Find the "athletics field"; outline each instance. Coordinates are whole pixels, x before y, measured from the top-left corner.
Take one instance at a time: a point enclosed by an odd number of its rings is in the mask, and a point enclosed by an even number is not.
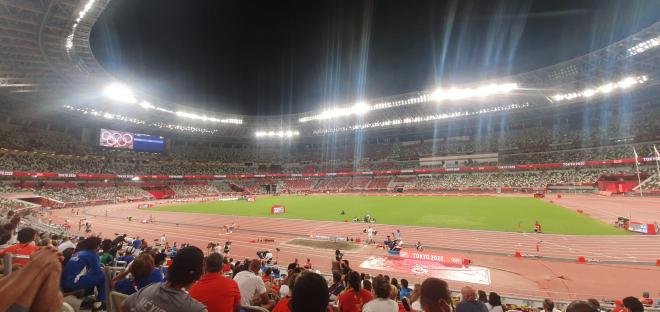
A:
[[[213,201],[209,202],[155,207],[149,210],[164,211],[249,216],[334,221],[350,221],[356,217],[363,218],[368,212],[380,224],[388,224],[516,232],[531,232],[536,219],[542,224],[544,233],[557,234],[602,235],[626,235],[630,233],[584,215],[538,199],[519,197],[500,197],[478,196],[471,197],[449,196],[346,196],[321,195],[317,196],[284,196],[258,197],[253,203],[244,200],[226,201]],[[270,215],[272,205],[282,205],[286,207],[286,214]],[[344,209],[345,215],[339,214]]]

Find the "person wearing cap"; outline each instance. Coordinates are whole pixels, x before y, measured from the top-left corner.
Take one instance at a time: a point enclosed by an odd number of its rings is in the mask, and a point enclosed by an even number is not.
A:
[[[625,306],[624,308],[622,300],[616,300],[615,302],[615,306],[612,312],[621,312],[625,310]]]
[[[204,256],[202,250],[196,247],[192,246],[190,247],[182,248],[177,254],[167,272],[167,281],[162,283],[155,283],[141,289],[126,298],[119,309],[123,312],[171,311],[190,312],[208,312],[206,306],[190,296],[187,291],[202,275],[203,271]]]
[[[643,305],[649,305],[649,306],[653,305],[653,301],[650,297],[650,293],[648,291],[644,291],[642,295],[642,299],[641,301]]]
[[[58,252],[63,253],[65,250],[70,249],[75,249],[77,243],[77,239],[73,238],[65,237],[63,241],[57,246]]]

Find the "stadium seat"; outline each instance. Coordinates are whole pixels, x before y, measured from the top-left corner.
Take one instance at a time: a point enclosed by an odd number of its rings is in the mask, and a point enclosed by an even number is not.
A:
[[[112,312],[119,312],[120,310],[121,305],[123,302],[128,296],[128,295],[114,291],[111,291],[110,296],[111,300]]]

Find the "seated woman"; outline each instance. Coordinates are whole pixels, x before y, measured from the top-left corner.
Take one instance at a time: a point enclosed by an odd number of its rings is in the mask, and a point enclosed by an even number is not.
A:
[[[100,238],[92,236],[78,243],[79,251],[72,256],[63,268],[61,280],[61,287],[63,292],[70,292],[81,289],[85,290],[85,295],[92,295],[95,288],[98,294],[93,305],[93,309],[104,308],[102,304],[105,299],[105,276],[101,266],[98,254],[99,246],[101,242]],[[81,276],[82,270],[86,270],[85,274]]]
[[[104,265],[110,265],[115,257],[115,252],[117,251],[112,248],[112,242],[110,239],[106,239],[102,241],[101,246],[101,250],[103,250],[103,252],[101,256],[100,257],[100,262]]]
[[[161,270],[155,267],[153,257],[149,254],[141,254],[135,259],[127,270],[130,272],[130,277],[121,279],[115,283],[115,290],[124,294],[129,295],[135,293],[140,289],[153,283],[157,283],[163,281],[163,276]]]

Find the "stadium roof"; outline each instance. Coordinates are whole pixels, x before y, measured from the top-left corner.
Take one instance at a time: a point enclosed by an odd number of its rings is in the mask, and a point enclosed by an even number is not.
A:
[[[147,94],[133,94],[131,89],[123,90],[120,77],[114,77],[104,70],[95,58],[90,48],[89,37],[92,27],[110,0],[65,0],[35,1],[1,0],[0,6],[0,93],[3,98],[19,102],[92,116],[145,126],[196,133],[203,133],[227,136],[252,134],[263,136],[309,136],[361,129],[387,127],[531,107],[573,103],[634,87],[657,86],[660,70],[660,22],[607,47],[568,61],[522,74],[443,90],[426,90],[348,104],[329,111],[317,111],[291,115],[269,116],[245,116],[198,110]],[[128,98],[129,105],[122,105],[98,95],[111,83],[120,83],[109,91]],[[435,105],[440,102],[451,102],[461,100],[460,110],[453,105]]]

